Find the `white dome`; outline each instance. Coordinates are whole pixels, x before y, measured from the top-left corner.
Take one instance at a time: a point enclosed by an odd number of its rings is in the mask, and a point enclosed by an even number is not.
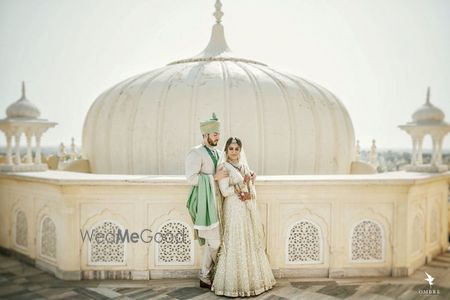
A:
[[[427,93],[427,99],[425,104],[423,105],[413,113],[412,117],[414,122],[426,124],[429,123],[440,123],[444,121],[445,115],[442,110],[441,110],[433,105],[430,101],[430,88],[428,88]]]
[[[198,123],[209,118],[214,111],[222,123],[220,149],[229,136],[241,137],[251,167],[259,174],[272,175],[295,174],[348,174],[354,155],[354,131],[349,114],[339,99],[326,89],[299,77],[278,71],[258,62],[234,57],[226,44],[219,16],[213,31],[209,45],[202,53],[190,59],[177,61],[164,67],[128,79],[112,87],[97,98],[88,112],[83,129],[83,155],[89,159],[92,172],[97,173],[130,174],[184,174],[184,163],[187,151],[202,141]]]
[[[26,98],[25,93],[25,85],[26,84],[22,83],[22,94],[21,98],[7,107],[6,114],[8,118],[30,118],[35,119],[39,117],[40,116],[40,112],[38,108]]]

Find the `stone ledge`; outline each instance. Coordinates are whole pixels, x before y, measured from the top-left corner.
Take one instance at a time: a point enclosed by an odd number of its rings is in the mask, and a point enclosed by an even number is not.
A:
[[[47,164],[26,164],[25,163],[18,165],[14,164],[10,165],[6,164],[1,164],[0,167],[0,171],[3,172],[40,172],[49,170]]]
[[[448,171],[448,166],[446,165],[407,165],[404,169],[408,172],[415,172],[434,173],[443,173]]]
[[[392,269],[388,267],[389,268],[383,267],[369,267],[365,268],[329,268],[329,277],[332,278],[357,277],[388,277],[392,275]]]
[[[329,276],[329,269],[328,267],[316,268],[305,268],[301,267],[303,268],[283,268],[279,269],[277,278],[312,278],[310,277],[319,278],[328,278]]]
[[[392,277],[405,277],[409,276],[409,269],[406,267],[393,267],[392,270]]]
[[[199,269],[151,269],[150,272],[150,279],[175,279],[175,278],[179,279],[184,278],[182,279],[193,278],[198,278],[199,273]]]
[[[275,176],[267,175],[258,176],[256,186],[269,186],[278,185],[287,186],[291,185],[298,186],[312,186],[316,185],[321,186],[325,185],[328,186],[356,185],[365,186],[368,184],[375,186],[391,186],[400,185],[409,186],[418,183],[425,183],[443,179],[450,180],[450,172],[438,173],[428,173],[399,171],[397,172],[392,172],[361,175],[284,175]],[[110,185],[119,186],[123,185],[134,186],[164,186],[168,185],[173,186],[182,186],[189,187],[184,175],[143,175],[97,174],[63,171],[49,170],[45,172],[0,172],[0,179],[16,179],[25,181],[49,183],[59,185],[88,185],[93,186]]]

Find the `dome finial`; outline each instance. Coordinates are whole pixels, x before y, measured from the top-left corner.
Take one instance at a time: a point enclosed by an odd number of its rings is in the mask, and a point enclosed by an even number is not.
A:
[[[212,26],[212,30],[209,42],[205,49],[200,53],[193,57],[186,59],[178,60],[171,63],[169,65],[192,62],[205,61],[223,61],[227,60],[232,61],[240,61],[248,63],[252,63],[261,65],[266,66],[265,64],[255,61],[236,57],[234,57],[231,50],[227,44],[225,37],[224,31],[224,27],[221,23],[224,14],[221,9],[222,8],[222,4],[220,0],[215,0],[215,11],[213,14],[217,22]]]
[[[26,92],[25,83],[26,82],[22,81],[22,99],[25,99],[26,97]]]
[[[209,58],[218,56],[231,51],[228,46],[225,39],[223,24],[222,26],[221,21],[223,14],[221,10],[222,4],[220,0],[216,0],[215,6],[216,8],[214,15],[216,19],[216,24],[213,25],[212,31],[209,43],[203,52],[195,57]]]
[[[222,19],[222,18],[224,14],[221,10],[222,6],[222,4],[220,0],[216,0],[215,7],[216,9],[214,15],[216,19],[216,23],[219,24],[221,23]]]
[[[40,116],[40,112],[38,108],[26,98],[26,92],[25,83],[26,82],[22,81],[21,92],[21,98],[16,101],[7,107],[6,114],[8,118],[30,118],[35,119]]]
[[[429,86],[427,89],[426,100],[425,104],[424,104],[418,109],[413,113],[412,117],[414,122],[419,123],[441,123],[444,121],[445,115],[442,110],[441,110],[433,105],[430,100],[431,96],[431,89]]]

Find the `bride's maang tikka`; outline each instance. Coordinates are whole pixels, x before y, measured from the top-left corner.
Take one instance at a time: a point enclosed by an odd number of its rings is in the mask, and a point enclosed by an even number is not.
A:
[[[233,138],[230,144],[238,144],[236,138]]]

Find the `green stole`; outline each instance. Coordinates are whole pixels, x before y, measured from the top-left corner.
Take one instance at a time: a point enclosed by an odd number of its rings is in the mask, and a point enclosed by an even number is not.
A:
[[[219,225],[219,221],[217,213],[216,202],[216,197],[212,185],[215,182],[210,182],[210,175],[203,174],[199,174],[198,185],[192,187],[187,203],[187,207],[193,223],[194,225],[194,239],[198,239],[199,245],[205,245],[205,239],[198,237],[198,230],[206,230],[211,229]]]
[[[219,225],[219,218],[216,205],[216,196],[213,191],[212,187],[215,183],[213,179],[210,179],[210,175],[202,174],[200,172],[197,186],[193,186],[190,193],[187,203],[187,207],[193,223],[194,223],[194,239],[197,239],[201,246],[205,244],[205,239],[198,237],[198,230],[206,230],[211,229]],[[206,150],[213,162],[215,172],[217,168],[218,157],[205,145],[204,146]]]
[[[204,146],[213,162],[215,171],[216,171],[217,167],[218,159],[219,158],[215,156],[211,150],[212,149],[209,149],[205,144]]]

